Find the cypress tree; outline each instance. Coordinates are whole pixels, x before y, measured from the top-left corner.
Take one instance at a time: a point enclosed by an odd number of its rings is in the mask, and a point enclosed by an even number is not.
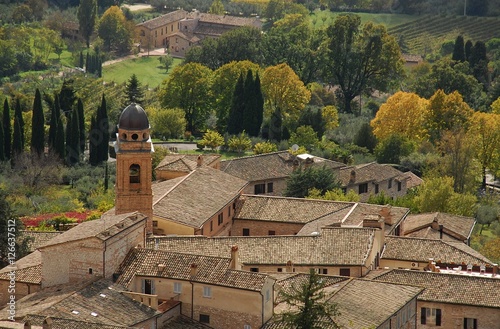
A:
[[[84,152],[85,148],[85,144],[86,140],[85,135],[85,124],[84,109],[82,100],[79,97],[78,100],[77,107],[78,111],[79,133],[79,139],[80,151],[81,155]]]
[[[8,160],[10,159],[12,144],[12,131],[11,124],[10,109],[7,98],[6,98],[4,102],[3,115],[3,123],[2,121],[4,137],[3,139],[4,141],[4,155],[7,161]]]
[[[98,164],[98,157],[97,152],[98,146],[97,139],[99,134],[98,130],[96,126],[96,116],[92,116],[91,119],[89,135],[89,163],[93,166],[99,165]]]
[[[463,40],[463,38],[460,34],[456,39],[454,46],[452,57],[453,60],[462,62],[465,61],[464,38]]]
[[[59,99],[60,109],[63,111],[68,119],[71,115],[73,105],[76,99],[73,87],[73,81],[71,80],[65,80],[61,88],[59,95]]]
[[[59,114],[56,125],[57,127],[54,145],[54,150],[55,152],[58,156],[61,161],[65,161],[65,143],[64,126],[61,115]]]
[[[23,117],[19,98],[16,98],[16,105],[15,110],[14,119],[16,122],[16,118],[19,126],[17,146],[18,147],[17,152],[17,153],[21,153],[24,149],[25,143],[24,126],[25,126]],[[14,125],[14,133],[15,131],[16,127]],[[12,142],[15,143],[15,141]],[[14,145],[13,148],[14,150]]]
[[[23,142],[23,135],[21,125],[21,123],[17,114],[14,118],[14,131],[13,135],[12,154],[12,159],[14,158],[23,152],[24,147]]]
[[[97,155],[98,153],[97,160],[99,164],[108,160],[108,155],[109,133],[109,124],[107,112],[107,107],[105,97],[103,93],[101,104],[97,111],[96,124],[97,128],[99,131],[99,139],[98,148]]]
[[[39,89],[37,88],[35,93],[35,97],[33,106],[32,127],[31,152],[36,152],[38,156],[43,155],[44,149],[44,116],[43,112],[41,95]]]
[[[5,137],[3,125],[0,125],[0,161],[4,161],[8,159],[6,158],[5,154],[5,146],[4,139]]]
[[[72,112],[70,121],[67,125],[66,134],[66,143],[67,161],[69,165],[73,165],[79,162],[80,156],[80,144],[79,142],[80,140],[78,110],[74,109]]]
[[[282,116],[281,112],[279,108],[275,108],[277,109],[272,113],[270,122],[269,131],[269,139],[272,140],[281,141],[283,136],[282,117]]]
[[[241,133],[243,130],[243,115],[245,107],[244,92],[245,92],[244,85],[244,81],[243,74],[240,75],[236,84],[232,99],[231,107],[229,116],[228,120],[227,131],[229,134],[234,135]]]
[[[261,88],[260,78],[257,72],[254,82],[254,88],[255,108],[254,112],[255,118],[255,126],[256,132],[255,136],[257,136],[259,133],[262,125],[264,112],[264,100]]]
[[[465,54],[465,59],[466,61],[470,61],[470,58],[473,45],[471,40],[468,40],[465,44],[464,50]]]
[[[486,90],[489,85],[488,60],[487,56],[487,52],[485,43],[481,41],[477,41],[474,45],[471,50],[470,59],[469,63],[472,70],[473,75],[478,81],[482,83],[485,89]]]
[[[79,58],[79,67],[83,69],[84,67],[84,62],[83,53],[81,50]]]
[[[256,136],[254,132],[254,128],[256,123],[254,113],[255,108],[254,87],[254,82],[252,70],[248,70],[244,83],[244,106],[242,119],[243,129],[249,136]]]
[[[85,68],[86,72],[90,72],[90,66],[89,68],[90,60],[90,55],[88,51],[87,51],[86,55]]]
[[[49,126],[48,146],[50,151],[54,151],[57,131],[58,116],[56,106],[57,108],[59,107],[58,102],[58,97],[56,93],[54,101],[51,108],[51,114]]]

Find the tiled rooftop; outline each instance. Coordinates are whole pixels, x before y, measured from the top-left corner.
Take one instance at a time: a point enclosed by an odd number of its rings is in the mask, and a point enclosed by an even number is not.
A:
[[[157,250],[139,248],[135,248],[130,251],[120,267],[119,272],[120,276],[117,282],[128,287],[135,275],[146,276],[150,276],[199,282],[224,286],[248,290],[261,291],[268,276],[263,274],[245,271],[231,270],[230,267],[231,259],[222,257],[204,256]],[[197,264],[197,276],[191,277],[191,264]],[[157,265],[162,264],[166,265],[163,269]]]
[[[182,10],[176,10],[178,11],[171,12],[166,14],[152,19],[139,24],[137,25],[139,26],[143,26],[151,30],[162,26],[171,23],[182,20],[186,17],[188,13],[186,11]]]
[[[265,221],[285,222],[294,223],[305,223],[327,216],[332,215],[340,211],[353,206],[352,202],[340,202],[319,200],[296,198],[290,198],[267,196],[243,195],[239,200],[235,218]]]
[[[221,257],[230,257],[230,248],[236,245],[239,249],[239,259],[242,264],[251,265],[264,265],[268,264],[285,266],[289,260],[296,265],[364,265],[373,245],[375,230],[367,228],[326,228],[317,236],[276,236],[254,237],[217,237],[209,238],[201,236],[157,237],[147,239],[147,247],[153,249],[157,248],[163,250]]]
[[[400,270],[393,270],[375,278],[375,280],[418,286],[425,288],[424,292],[418,297],[418,300],[456,304],[470,305],[488,307],[500,308],[500,279],[476,277],[454,274],[448,274],[418,271]]]
[[[185,316],[181,315],[172,320],[168,322],[161,328],[159,329],[210,329],[211,327],[205,325],[199,322],[193,320]]]
[[[453,263],[460,264],[463,262],[466,264],[493,264],[490,260],[483,256],[479,253],[465,244],[460,242],[453,242],[438,240],[417,238],[401,237],[387,236],[385,240],[386,247],[382,255],[382,259],[392,259],[416,262],[427,262],[431,257],[438,263],[449,264]]]
[[[406,177],[407,181],[407,188],[409,189],[414,188],[422,184],[423,182],[423,180],[412,172],[410,171],[406,172],[404,172],[403,176]]]
[[[336,318],[337,323],[343,328],[377,328],[393,316],[392,315],[414,298],[423,290],[423,288],[406,285],[376,282],[360,279],[351,279],[348,283],[335,290],[330,302],[335,303],[341,315]]]
[[[239,195],[248,182],[210,167],[201,167],[186,176],[166,181],[165,184],[161,183],[152,185],[154,195],[153,210],[155,216],[171,220],[175,222],[196,228],[201,227],[205,221],[215,215]]]
[[[202,155],[188,154],[170,154],[165,156],[163,160],[160,163],[155,169],[156,170],[174,171],[183,172],[191,172],[197,168],[197,162],[198,156],[202,157],[202,165],[208,166],[212,164],[220,158],[221,156],[217,154]]]
[[[199,18],[200,23],[207,23],[223,25],[238,26],[247,26],[254,25],[258,18],[249,18],[233,16],[225,15],[218,15],[206,13],[191,12],[187,15],[189,19],[190,18]]]
[[[443,231],[446,235],[450,234],[457,235],[462,237],[461,241],[465,240],[469,238],[476,222],[474,218],[438,212],[433,213],[413,214],[408,215],[403,227],[405,236],[418,237],[439,238],[440,235],[439,230],[439,225],[443,225]]]
[[[379,182],[384,181],[390,179],[396,179],[401,181],[409,178],[404,176],[402,172],[388,165],[379,164],[375,162],[364,164],[356,166],[345,167],[341,168],[340,173],[340,180],[342,186],[348,186],[354,184],[360,184],[370,182]],[[351,183],[351,177],[353,170],[355,173],[355,181]]]
[[[221,161],[221,170],[225,172],[248,181],[257,181],[261,180],[285,178],[289,177],[294,168],[294,160],[296,159],[296,166],[306,160],[299,158],[300,155],[296,157],[292,155],[287,151],[281,151],[279,152],[275,152],[257,155],[248,156]],[[313,156],[311,166],[325,166],[332,169],[337,169],[345,166],[344,164],[326,159]]]
[[[43,231],[35,231],[23,230],[25,231],[21,231],[20,237],[22,238],[27,237],[31,240],[28,244],[29,251],[32,252],[36,250],[39,247],[45,244],[50,240],[55,237],[63,233],[64,232],[58,231],[51,232]]]
[[[141,221],[145,219],[145,216],[137,212],[118,215],[114,215],[108,212],[99,219],[91,221],[86,221],[55,237],[39,248],[43,248],[54,245],[94,237],[104,241],[123,231]]]
[[[20,259],[16,261],[15,266],[16,278],[16,282],[20,282],[36,284],[41,284],[41,267],[42,261],[41,256],[41,252],[37,250]],[[13,267],[7,266],[0,270],[0,280],[10,280],[10,277],[8,275],[10,271],[14,269]]]
[[[56,329],[125,329],[130,327],[122,326],[117,326],[105,325],[101,323],[94,323],[73,319],[62,318],[54,317],[49,317],[52,321],[51,329]],[[30,314],[23,318],[23,322],[29,321],[32,326],[37,326],[42,327],[44,320],[48,317],[40,315]]]
[[[293,291],[292,289],[298,289],[308,282],[309,278],[309,274],[303,273],[295,273],[282,279],[278,279],[275,286],[276,293],[275,293],[279,300],[279,291],[283,290],[289,293]],[[319,275],[320,278],[325,287],[333,286],[337,286],[341,283],[347,282],[350,278],[339,276],[335,276]]]

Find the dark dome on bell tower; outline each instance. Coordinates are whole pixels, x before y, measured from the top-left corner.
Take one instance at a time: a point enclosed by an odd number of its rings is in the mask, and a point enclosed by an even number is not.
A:
[[[118,128],[128,130],[142,130],[149,129],[150,127],[149,121],[146,113],[142,107],[136,103],[132,103],[123,110],[120,116],[118,123]]]

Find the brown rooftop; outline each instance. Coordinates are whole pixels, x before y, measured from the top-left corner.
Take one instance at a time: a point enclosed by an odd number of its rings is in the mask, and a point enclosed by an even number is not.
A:
[[[404,236],[419,237],[439,238],[440,233],[439,230],[439,225],[443,225],[443,232],[452,236],[457,240],[463,241],[469,239],[476,222],[474,218],[438,212],[433,213],[410,214],[405,221],[404,226]]]
[[[354,166],[341,168],[340,173],[340,180],[342,186],[346,186],[354,184],[358,184],[370,182],[378,182],[390,179],[403,180],[409,179],[403,175],[404,173],[396,169],[389,165],[379,164],[375,162],[370,163]],[[355,181],[353,182],[351,181],[353,171],[355,174]]]
[[[417,286],[426,288],[417,300],[457,304],[487,307],[500,308],[500,280],[498,279],[452,274],[404,270],[393,270],[375,278],[375,280]]]
[[[171,23],[182,20],[183,19],[187,16],[187,12],[183,10],[176,10],[178,11],[171,12],[166,14],[152,19],[139,24],[137,25],[139,26],[143,26],[151,30],[162,26]]]

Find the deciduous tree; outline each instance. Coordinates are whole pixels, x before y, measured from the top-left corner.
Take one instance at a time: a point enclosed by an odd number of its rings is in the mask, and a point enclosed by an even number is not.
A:
[[[156,136],[164,138],[179,138],[184,133],[186,129],[186,125],[185,114],[183,110],[179,108],[172,108],[162,109],[158,108],[153,111],[153,115],[151,116],[152,126],[156,128],[154,128],[153,132]],[[148,112],[150,112],[152,108],[148,108]]]
[[[116,50],[121,53],[126,53],[131,50],[131,45],[134,34],[134,30],[135,26],[132,22],[128,22],[120,8],[117,6],[111,6],[104,13],[99,22],[98,31],[98,35],[104,42],[107,51]]]
[[[425,125],[425,121],[427,117],[427,109],[428,101],[413,93],[408,93],[400,91],[388,98],[386,102],[379,108],[374,119],[370,123],[373,129],[373,133],[380,142],[394,134],[398,134],[410,140],[418,143],[428,139],[427,132]]]
[[[244,131],[239,134],[230,138],[228,142],[228,146],[230,149],[239,153],[242,153],[252,148],[252,143],[250,139]]]
[[[394,37],[390,36],[383,25],[374,25],[371,21],[361,26],[361,18],[356,15],[340,15],[327,30],[328,40],[328,50],[327,59],[323,75],[330,84],[339,86],[343,103],[343,110],[348,113],[352,113],[351,101],[363,92],[374,89],[386,91],[403,75],[403,61],[399,47]]]
[[[211,148],[212,151],[214,151],[219,147],[223,145],[224,145],[224,137],[216,131],[214,130],[207,130],[202,139],[200,142],[200,144]]]
[[[94,31],[96,25],[97,15],[97,0],[81,0],[79,5],[77,14],[79,23],[79,30],[86,42],[87,48],[91,47],[90,46],[90,38]]]
[[[292,173],[287,181],[287,185],[283,195],[289,197],[294,197],[303,198],[308,195],[310,189],[315,188],[321,191],[321,195],[339,186],[339,184],[333,172],[333,170],[325,166],[326,167],[310,167],[304,168],[300,167],[292,172]]]
[[[223,4],[221,0],[214,0],[211,5],[208,12],[211,14],[220,15],[224,15],[225,13],[224,5]]]
[[[177,107],[184,110],[187,124],[187,130],[193,132],[201,130],[204,126],[212,105],[212,95],[211,91],[212,85],[212,77],[213,73],[209,68],[198,63],[189,63],[182,66],[177,66],[163,83],[160,89],[159,97],[163,106],[169,108]]]

